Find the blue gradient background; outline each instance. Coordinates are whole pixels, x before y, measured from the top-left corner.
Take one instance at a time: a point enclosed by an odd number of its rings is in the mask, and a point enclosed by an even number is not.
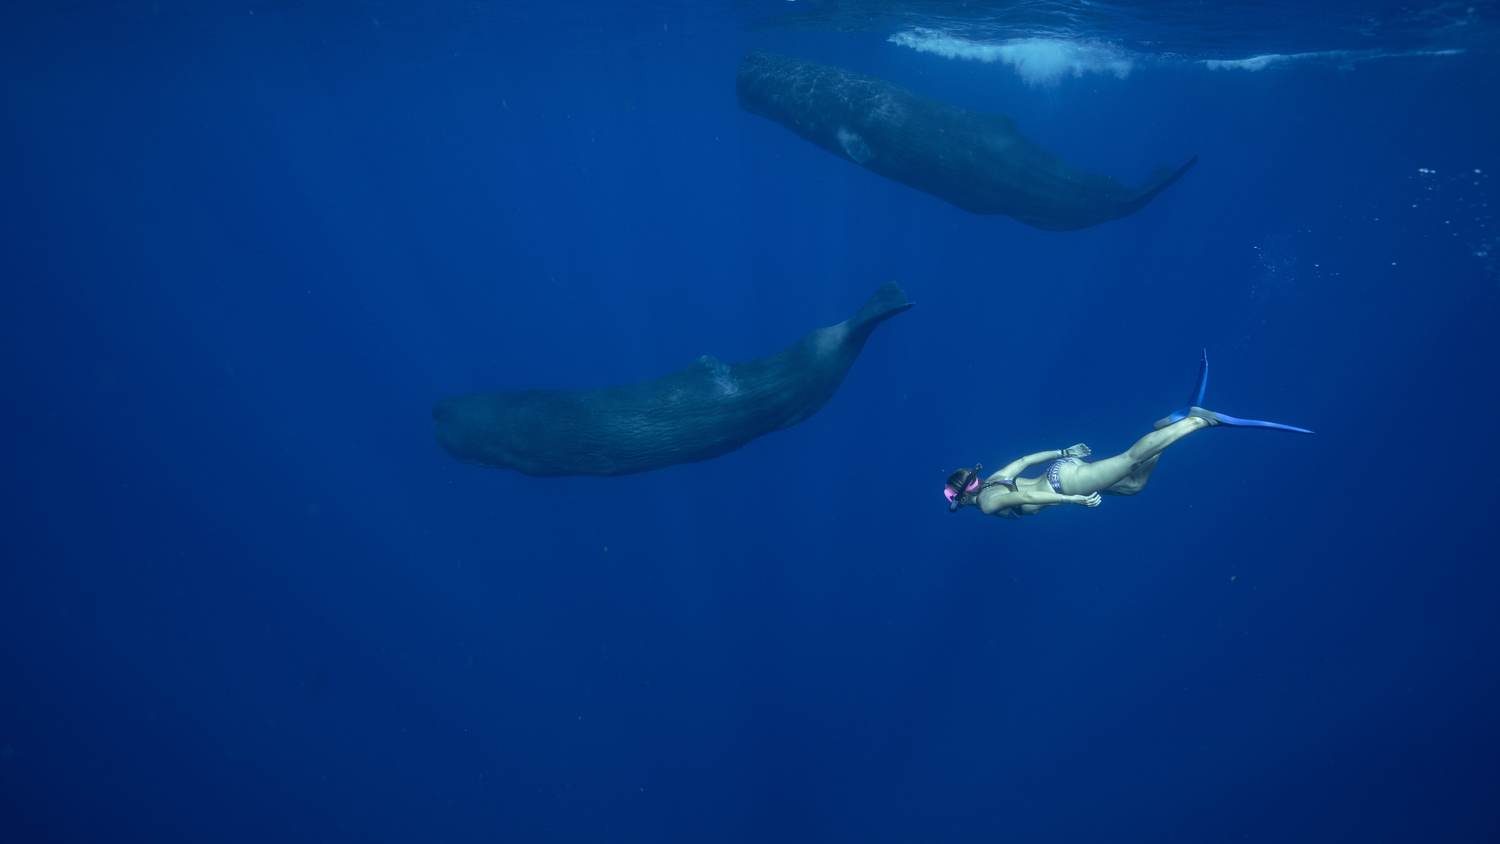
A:
[[[1126,79],[1090,74],[1032,88],[1006,66],[947,60],[887,43],[890,31],[764,25],[776,5],[429,6],[19,3],[0,19],[0,396],[0,837],[7,841],[1493,841],[1500,837],[1500,635],[1493,514],[1500,469],[1489,443],[1500,357],[1495,248],[1500,84],[1494,51],[1286,65],[1255,73],[1146,62]],[[437,397],[481,390],[596,387],[657,377],[705,353],[733,362],[765,355],[852,314],[877,285],[895,278],[919,306],[878,329],[838,395],[811,420],[713,461],[623,478],[536,479],[457,464],[434,444],[428,410]],[[1001,217],[976,217],[831,156],[736,106],[733,73],[752,46],[839,64],[975,110],[1014,114],[1026,135],[1075,164],[1137,185],[1157,162],[1201,164],[1139,215],[1078,232],[1046,233]],[[1142,495],[1012,523],[947,512],[938,488],[954,467],[1085,441],[1101,454],[1122,450],[1185,398],[1204,346],[1214,362],[1208,407],[1315,428],[1317,437],[1216,429],[1172,448]]]

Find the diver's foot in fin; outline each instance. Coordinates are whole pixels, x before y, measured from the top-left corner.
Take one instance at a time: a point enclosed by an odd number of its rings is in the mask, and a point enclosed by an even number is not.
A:
[[[1219,426],[1224,424],[1221,420],[1218,415],[1211,411],[1193,405],[1186,416],[1201,418],[1205,420],[1209,427]]]
[[[1154,423],[1153,430],[1160,430],[1191,415],[1200,415],[1190,412],[1203,410],[1196,404],[1202,401],[1205,393],[1208,368],[1207,354],[1205,348],[1201,359],[1199,372],[1189,399],[1188,405],[1176,411],[1172,414]],[[1209,415],[1204,418],[1209,420],[1210,426],[1220,424],[1220,420],[1209,411],[1201,411]]]
[[[1180,410],[1172,415],[1159,420],[1153,424],[1153,430],[1159,430],[1187,418],[1195,417],[1204,419],[1210,428],[1224,424],[1215,413],[1196,406],[1193,406],[1184,410]]]

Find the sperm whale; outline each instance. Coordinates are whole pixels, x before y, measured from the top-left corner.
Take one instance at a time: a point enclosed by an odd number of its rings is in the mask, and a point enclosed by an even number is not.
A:
[[[470,465],[509,469],[537,477],[576,475],[618,476],[710,459],[736,450],[757,438],[808,419],[833,397],[876,326],[915,305],[894,281],[881,286],[852,319],[813,331],[783,351],[744,363],[726,364],[706,354],[680,370],[660,378],[624,386],[572,391],[532,390],[481,393],[440,399],[432,409],[438,443],[453,457]]]
[[[1176,170],[1161,163],[1140,188],[1128,188],[1113,178],[1076,168],[1024,137],[1011,116],[972,112],[875,78],[777,53],[755,50],[743,57],[736,80],[737,99],[744,110],[777,122],[809,142],[882,176],[930,194],[975,214],[1005,214],[1034,227],[1054,231],[1076,230],[1133,214],[1146,206],[1197,162],[1196,156]]]

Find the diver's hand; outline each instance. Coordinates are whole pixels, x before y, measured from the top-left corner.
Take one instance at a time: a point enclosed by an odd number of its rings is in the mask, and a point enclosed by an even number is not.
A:
[[[1070,503],[1092,508],[1098,506],[1101,502],[1101,497],[1097,492],[1086,495],[1074,495],[1064,496],[1065,503]]]
[[[1091,454],[1091,449],[1086,445],[1081,443],[1072,446],[1062,451],[1062,456],[1066,458],[1079,458],[1087,456]]]

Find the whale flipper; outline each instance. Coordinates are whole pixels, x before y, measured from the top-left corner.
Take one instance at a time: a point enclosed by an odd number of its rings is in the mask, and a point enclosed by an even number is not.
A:
[[[767,51],[755,50],[744,56],[736,78],[737,97],[742,109],[775,121],[811,143],[885,177],[930,194],[975,214],[1004,214],[1035,227],[1056,231],[1079,229],[1136,213],[1196,163],[1196,157],[1177,169],[1160,164],[1140,188],[1128,188],[1114,178],[1078,169],[1027,139],[1011,116],[972,112],[875,78]]]
[[[743,363],[727,364],[705,354],[675,373],[636,384],[591,390],[559,391],[540,390],[481,393],[440,399],[432,409],[437,441],[454,458],[473,465],[509,469],[540,477],[573,475],[618,476],[710,459],[733,451],[759,437],[807,419],[833,397],[876,325],[914,306],[894,281],[877,290],[852,319],[813,331],[782,352]]]

